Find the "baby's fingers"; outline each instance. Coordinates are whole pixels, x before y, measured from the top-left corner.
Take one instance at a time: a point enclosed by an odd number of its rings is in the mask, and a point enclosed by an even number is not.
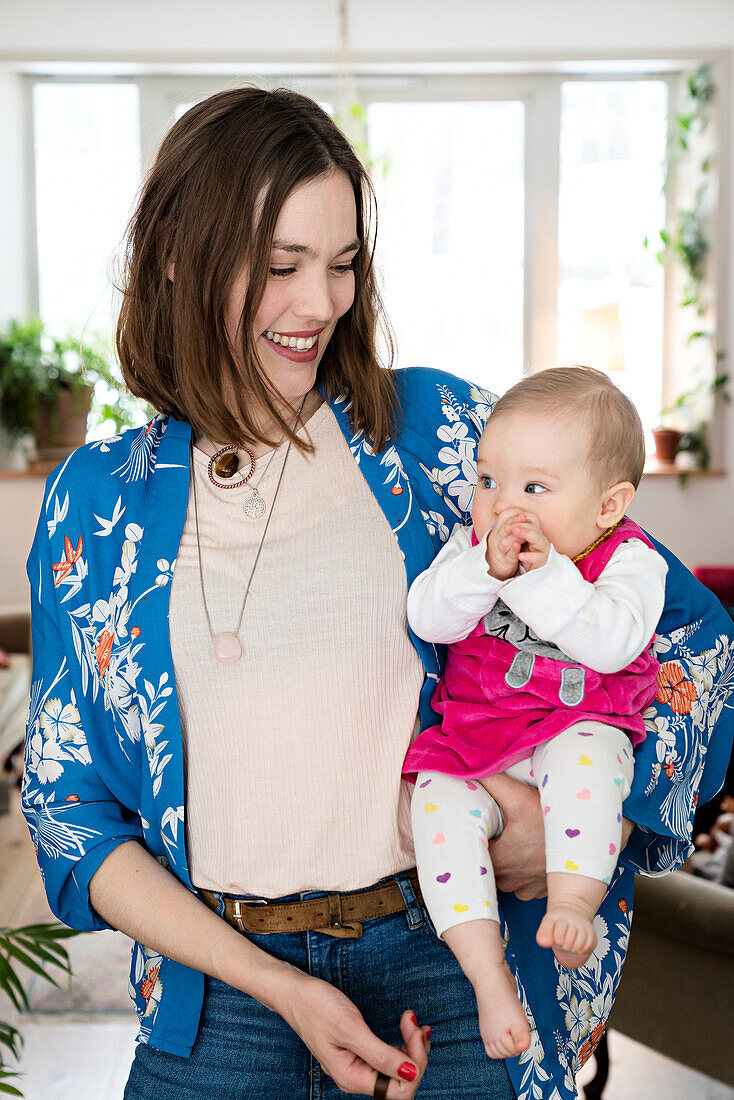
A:
[[[548,540],[538,527],[530,524],[520,524],[513,527],[511,533],[521,539],[523,543],[532,549],[548,548]]]
[[[502,539],[499,546],[499,551],[507,557],[511,554],[516,555],[520,550],[522,544],[513,534]]]
[[[518,556],[519,561],[531,568],[540,568],[547,562],[547,555],[541,551],[527,550],[519,553]]]

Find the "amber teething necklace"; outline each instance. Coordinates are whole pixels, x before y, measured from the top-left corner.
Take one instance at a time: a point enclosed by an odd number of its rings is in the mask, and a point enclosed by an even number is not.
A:
[[[585,549],[571,559],[574,564],[585,558],[614,533],[624,520],[620,520],[615,524],[604,532]]]
[[[205,594],[198,517],[198,509],[193,454],[193,433],[189,441],[190,456],[190,478],[193,488],[194,508],[200,583],[203,603],[208,626],[213,645],[214,656],[219,662],[226,663],[237,661],[242,657],[242,647],[238,636],[251,584],[263,547],[292,443],[289,439],[280,473],[268,515],[255,558],[246,586],[235,632],[214,633]],[[303,399],[293,424],[293,429],[300,418],[308,393]],[[241,485],[251,476],[254,463],[253,457],[251,472],[237,484]]]

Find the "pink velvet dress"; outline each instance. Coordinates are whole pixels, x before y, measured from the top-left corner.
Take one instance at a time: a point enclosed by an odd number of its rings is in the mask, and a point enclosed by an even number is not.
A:
[[[418,771],[434,771],[466,778],[493,775],[533,755],[534,748],[580,720],[593,720],[624,729],[634,746],[646,738],[642,712],[654,699],[659,666],[648,647],[623,670],[613,673],[600,673],[576,663],[555,646],[537,638],[500,600],[464,640],[449,645],[445,670],[431,701],[442,722],[423,731],[409,749],[403,767],[403,776],[414,782]],[[593,583],[599,578],[615,550],[625,541],[633,537],[652,547],[650,541],[634,522],[626,518],[606,540],[576,564],[585,580]]]

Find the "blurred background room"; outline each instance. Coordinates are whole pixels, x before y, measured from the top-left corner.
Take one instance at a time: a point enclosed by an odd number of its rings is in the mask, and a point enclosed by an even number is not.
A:
[[[729,377],[734,314],[732,149],[734,134],[734,0],[369,0],[0,0],[0,518],[0,763],[0,928],[49,919],[17,793],[29,678],[26,559],[40,509],[45,477],[76,446],[144,424],[153,412],[121,391],[114,357],[115,281],[121,239],[143,176],[166,129],[195,101],[242,82],[297,88],[333,112],[371,170],[379,211],[377,250],[384,301],[397,338],[397,365],[445,368],[500,394],[524,374],[558,363],[584,363],[605,371],[637,404],[648,436],[649,462],[630,514],[715,590],[725,604],[734,605],[734,408]],[[614,1024],[607,1100],[733,1099],[734,891],[679,871],[641,900]],[[2,1020],[26,1036],[20,1087],[29,1100],[74,1094],[83,1100],[120,1098],[135,1035],[134,1012],[127,1002],[124,937],[106,932],[67,941],[75,976],[55,989],[30,970],[21,970],[27,998],[0,993],[0,1066],[16,1069]],[[719,801],[700,825],[711,837],[702,871],[720,879],[732,817],[715,827]],[[592,1058],[579,1077],[594,1097],[603,1087]]]

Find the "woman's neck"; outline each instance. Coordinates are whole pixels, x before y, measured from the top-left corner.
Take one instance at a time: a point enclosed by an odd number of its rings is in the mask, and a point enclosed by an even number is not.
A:
[[[306,424],[311,417],[324,402],[323,398],[318,389],[314,387],[306,396],[300,416],[300,424]],[[227,445],[227,441],[212,441],[202,434],[198,434],[195,439],[195,445],[201,450],[211,455],[221,448]],[[278,446],[282,439],[282,433],[277,426],[268,419],[267,423],[258,424],[262,431]],[[286,404],[281,411],[284,419],[287,423],[294,424],[303,398],[298,398],[294,404]],[[273,447],[268,443],[259,443],[249,446],[256,460],[263,455],[272,451]]]

